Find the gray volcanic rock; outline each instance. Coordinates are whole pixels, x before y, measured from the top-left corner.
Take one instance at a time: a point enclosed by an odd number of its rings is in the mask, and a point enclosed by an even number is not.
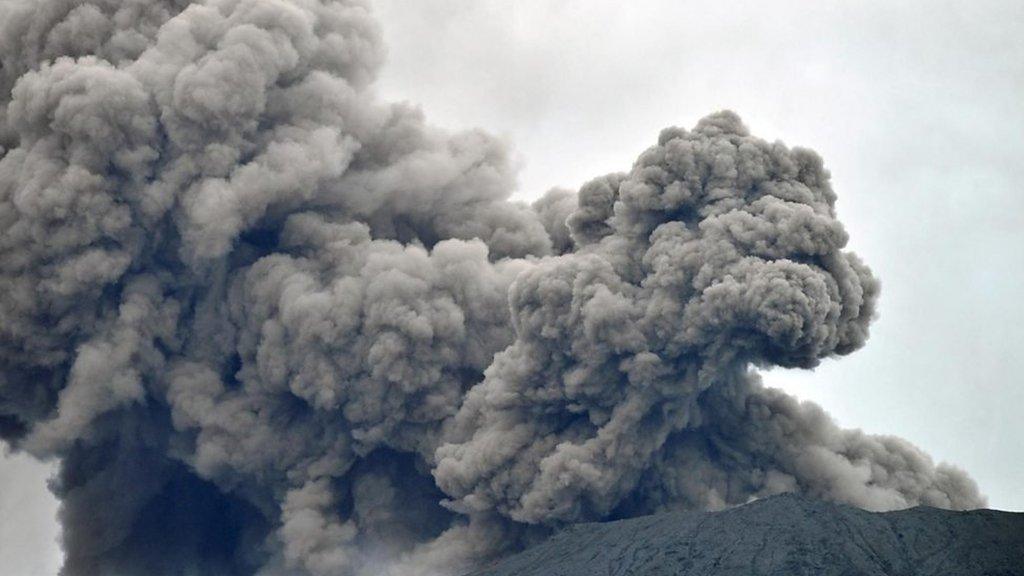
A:
[[[1024,576],[1024,514],[985,510],[959,512],[923,507],[884,513],[875,513],[788,493],[720,512],[672,512],[614,522],[577,524],[546,541],[472,576],[613,576],[625,575],[666,576],[748,576],[850,575],[907,576],[945,575]]]

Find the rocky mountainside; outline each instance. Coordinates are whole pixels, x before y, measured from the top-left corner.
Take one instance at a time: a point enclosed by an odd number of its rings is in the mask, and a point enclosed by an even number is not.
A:
[[[885,513],[875,513],[795,495],[781,495],[720,512],[674,512],[614,522],[575,525],[544,542],[472,576],[733,576],[831,576],[939,576],[1024,576],[1024,514],[985,510],[959,512],[923,507]]]

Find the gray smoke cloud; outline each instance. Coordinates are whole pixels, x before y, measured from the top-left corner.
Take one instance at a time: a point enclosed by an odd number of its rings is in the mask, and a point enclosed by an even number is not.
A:
[[[536,541],[569,522],[623,517],[674,508],[715,509],[782,492],[803,492],[873,510],[921,504],[966,509],[985,504],[972,479],[899,439],[839,429],[821,409],[762,386],[755,370],[770,366],[812,368],[823,358],[850,353],[865,344],[879,284],[846,245],[827,171],[815,153],[753,138],[733,112],[713,113],[691,130],[668,128],[629,171],[597,178],[577,191],[553,190],[530,206],[509,201],[516,177],[505,143],[479,131],[452,133],[429,126],[413,106],[380,102],[372,86],[384,53],[377,26],[363,1],[277,0],[9,0],[0,11],[0,437],[37,456],[61,461],[52,488],[60,499],[66,576],[192,574],[284,576],[456,574]]]

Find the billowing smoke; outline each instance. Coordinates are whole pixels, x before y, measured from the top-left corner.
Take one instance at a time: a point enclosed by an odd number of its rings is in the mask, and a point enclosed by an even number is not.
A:
[[[574,521],[617,518],[672,508],[719,508],[792,490],[877,510],[917,504],[966,509],[984,503],[971,479],[900,440],[838,429],[821,409],[760,385],[755,368],[771,366],[806,368],[864,345],[879,287],[866,266],[848,251],[827,175],[817,154],[754,138],[730,111],[710,115],[691,130],[667,128],[628,172],[599,177],[577,191],[553,191],[531,206],[508,201],[515,179],[504,143],[478,131],[451,133],[429,127],[414,107],[379,102],[372,81],[383,59],[380,35],[364,3],[354,0],[9,0],[0,5],[0,436],[18,448],[61,461],[53,489],[60,499],[66,576],[191,574],[286,576],[454,574],[529,544]]]

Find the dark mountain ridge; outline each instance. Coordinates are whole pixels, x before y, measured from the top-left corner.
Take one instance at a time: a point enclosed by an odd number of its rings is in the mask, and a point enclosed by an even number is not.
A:
[[[923,507],[883,513],[876,513],[787,493],[719,512],[672,512],[613,522],[574,525],[539,545],[504,560],[471,576],[734,576],[831,576],[1024,576],[1024,514],[982,509],[962,512]]]

